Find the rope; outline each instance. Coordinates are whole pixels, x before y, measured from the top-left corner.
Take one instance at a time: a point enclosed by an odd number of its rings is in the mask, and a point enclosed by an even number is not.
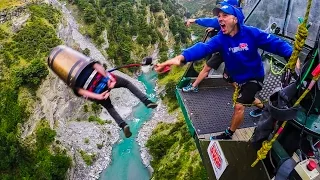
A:
[[[301,51],[305,43],[305,41],[308,35],[307,23],[309,16],[310,11],[312,2],[312,0],[308,0],[307,10],[304,17],[304,21],[298,26],[298,30],[295,36],[294,49],[294,50],[286,66],[286,67],[292,71],[294,71],[295,67],[299,54]]]
[[[312,1],[313,0],[308,0],[307,10],[305,14],[303,23],[302,23],[298,26],[298,30],[295,36],[294,49],[294,50],[287,64],[286,65],[286,69],[290,69],[292,71],[291,72],[295,70],[295,66],[300,52],[305,43],[305,41],[308,35],[307,24],[311,7]],[[277,131],[276,133],[270,141],[264,141],[262,147],[257,152],[257,159],[252,163],[251,167],[253,167],[261,160],[265,159],[267,154],[272,147],[273,142],[274,142],[281,133],[287,122],[288,121],[284,121],[281,126]],[[308,87],[295,103],[293,107],[297,106],[310,90]],[[317,76],[313,78],[313,81],[319,79],[319,75],[317,75]],[[310,87],[311,83],[309,86]]]
[[[284,121],[281,126],[273,137],[270,141],[265,141],[262,143],[262,147],[257,152],[257,159],[252,163],[251,167],[253,167],[261,160],[265,159],[267,154],[271,148],[273,143],[277,138],[282,131],[285,126],[287,122],[288,121]]]
[[[257,159],[252,163],[251,167],[253,167],[261,160],[265,159],[267,154],[272,147],[273,142],[274,142],[281,133],[283,130],[287,122],[288,121],[284,121],[281,126],[277,131],[276,133],[270,141],[265,141],[262,143],[262,147],[257,152]],[[317,74],[319,75],[313,77],[311,82],[308,87],[299,98],[295,103],[293,106],[294,107],[298,106],[303,98],[307,95],[314,85],[316,81],[320,78],[320,74]]]
[[[299,98],[295,103],[294,106],[297,106],[301,101],[307,94],[311,89],[315,82],[319,79],[320,75],[315,76],[313,77],[311,82],[309,86]]]
[[[271,55],[270,62],[270,68],[271,72],[275,75],[280,75],[285,71],[286,67],[286,66],[282,69],[277,72],[276,71],[273,67],[273,60],[272,62],[273,58]]]
[[[252,163],[251,167],[253,167],[261,160],[265,159],[267,154],[272,147],[273,142],[274,142],[281,133],[283,130],[287,122],[288,121],[284,121],[281,126],[277,131],[276,133],[270,141],[264,141],[260,150],[258,150],[257,155],[257,159]],[[307,88],[295,103],[293,106],[294,107],[298,106],[303,98],[306,96],[313,86],[315,81],[316,82],[319,79],[320,75],[316,75],[318,76],[313,77],[312,81],[314,81],[312,84],[311,82],[308,88]]]
[[[237,98],[238,98],[240,90],[240,88],[237,84],[235,87],[235,90],[233,94],[233,108],[235,106]]]

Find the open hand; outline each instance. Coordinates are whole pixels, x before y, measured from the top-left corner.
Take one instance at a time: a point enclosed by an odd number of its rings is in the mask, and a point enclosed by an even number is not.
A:
[[[184,56],[180,55],[177,56],[162,63],[158,64],[157,63],[154,67],[154,70],[159,73],[161,73],[166,66],[176,65],[180,65],[183,60],[184,60]]]

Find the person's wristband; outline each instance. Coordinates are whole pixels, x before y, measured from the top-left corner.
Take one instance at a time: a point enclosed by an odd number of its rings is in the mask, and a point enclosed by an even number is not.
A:
[[[180,64],[185,65],[187,63],[184,59],[179,61],[182,63]]]
[[[183,65],[185,65],[187,63],[184,58],[180,58],[182,59],[178,59],[180,60],[180,64]],[[182,57],[183,57],[183,56],[182,55]]]

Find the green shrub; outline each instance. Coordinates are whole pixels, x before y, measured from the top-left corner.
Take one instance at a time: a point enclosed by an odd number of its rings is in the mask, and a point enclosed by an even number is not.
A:
[[[96,117],[94,116],[90,116],[88,120],[89,122],[93,122],[96,121]]]
[[[90,50],[87,48],[85,48],[85,50],[83,52],[84,55],[89,56],[90,56]]]
[[[88,107],[88,105],[86,103],[84,106],[84,111],[85,113],[89,112]]]
[[[97,144],[97,148],[100,149],[102,149],[103,145],[104,144]]]
[[[20,57],[28,61],[30,61],[35,58],[42,58],[47,56],[49,51],[53,48],[60,44],[61,44],[61,40],[57,38],[55,30],[44,21],[38,18],[35,18],[34,21],[30,22],[16,34],[13,37],[13,41],[4,45],[4,51],[10,52],[14,57],[18,59]]]
[[[0,40],[4,40],[6,37],[7,39],[8,33],[6,33],[1,27],[0,30]]]
[[[96,103],[92,103],[91,106],[92,110],[95,114],[100,113],[101,109],[102,109],[100,105]]]
[[[61,14],[62,13],[58,10],[49,5],[45,4],[42,4],[38,5],[31,5],[30,4],[29,9],[31,12],[32,18],[36,17],[39,18],[44,18],[49,21],[50,24],[57,25],[60,20]]]
[[[84,161],[88,166],[92,165],[95,159],[96,155],[94,154],[90,155],[85,152],[86,151],[80,150],[81,157],[82,157]]]
[[[83,17],[86,23],[92,24],[96,22],[97,14],[94,8],[91,4],[87,4],[89,5],[84,9],[84,15]]]
[[[32,60],[30,64],[26,67],[20,67],[16,69],[15,70],[15,86],[18,87],[23,86],[27,86],[31,87],[36,88],[40,85],[42,79],[46,77],[48,75],[48,71],[47,67],[43,61],[39,59],[34,59],[36,60]]]
[[[106,120],[105,123],[107,124],[111,124],[112,122],[112,120]]]
[[[98,117],[94,116],[90,116],[88,120],[90,122],[96,122],[101,125],[105,124],[106,122],[101,119]]]
[[[43,127],[45,128],[39,128],[36,132],[37,147],[39,148],[43,148],[47,146],[53,142],[55,137],[56,133],[55,131],[48,127]]]

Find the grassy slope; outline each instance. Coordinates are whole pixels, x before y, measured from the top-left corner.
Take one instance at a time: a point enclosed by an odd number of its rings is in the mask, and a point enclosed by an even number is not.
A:
[[[0,7],[0,11],[4,9],[8,9],[14,7],[20,6],[24,4],[24,1],[22,0],[1,0]]]
[[[56,35],[55,26],[60,18],[59,12],[46,5],[34,5],[28,7],[32,16],[25,25],[16,33],[11,32],[11,22],[0,24],[0,76],[0,96],[2,100],[0,108],[0,117],[1,121],[0,128],[1,135],[0,136],[0,179],[49,179],[53,178],[60,179],[64,178],[67,170],[71,163],[71,159],[61,152],[59,148],[52,150],[49,147],[54,140],[55,132],[48,127],[41,126],[40,131],[37,130],[36,141],[42,145],[35,147],[35,144],[28,144],[19,140],[20,127],[24,120],[28,118],[29,112],[26,104],[32,104],[35,99],[34,93],[41,82],[45,77],[47,73],[47,68],[45,64],[45,57],[53,46],[55,46],[61,42]],[[10,8],[20,4],[21,1],[1,0],[1,8]],[[35,141],[35,137],[32,137],[33,141]],[[47,133],[51,134],[50,138]]]
[[[154,130],[152,135],[147,142],[147,146],[150,150],[150,152],[153,157],[151,164],[155,170],[153,174],[152,179],[157,180],[163,179],[190,180],[202,180],[206,179],[206,173],[197,149],[194,142],[189,133],[186,125],[184,121],[181,112],[178,117],[178,122],[173,124],[161,123]]]

